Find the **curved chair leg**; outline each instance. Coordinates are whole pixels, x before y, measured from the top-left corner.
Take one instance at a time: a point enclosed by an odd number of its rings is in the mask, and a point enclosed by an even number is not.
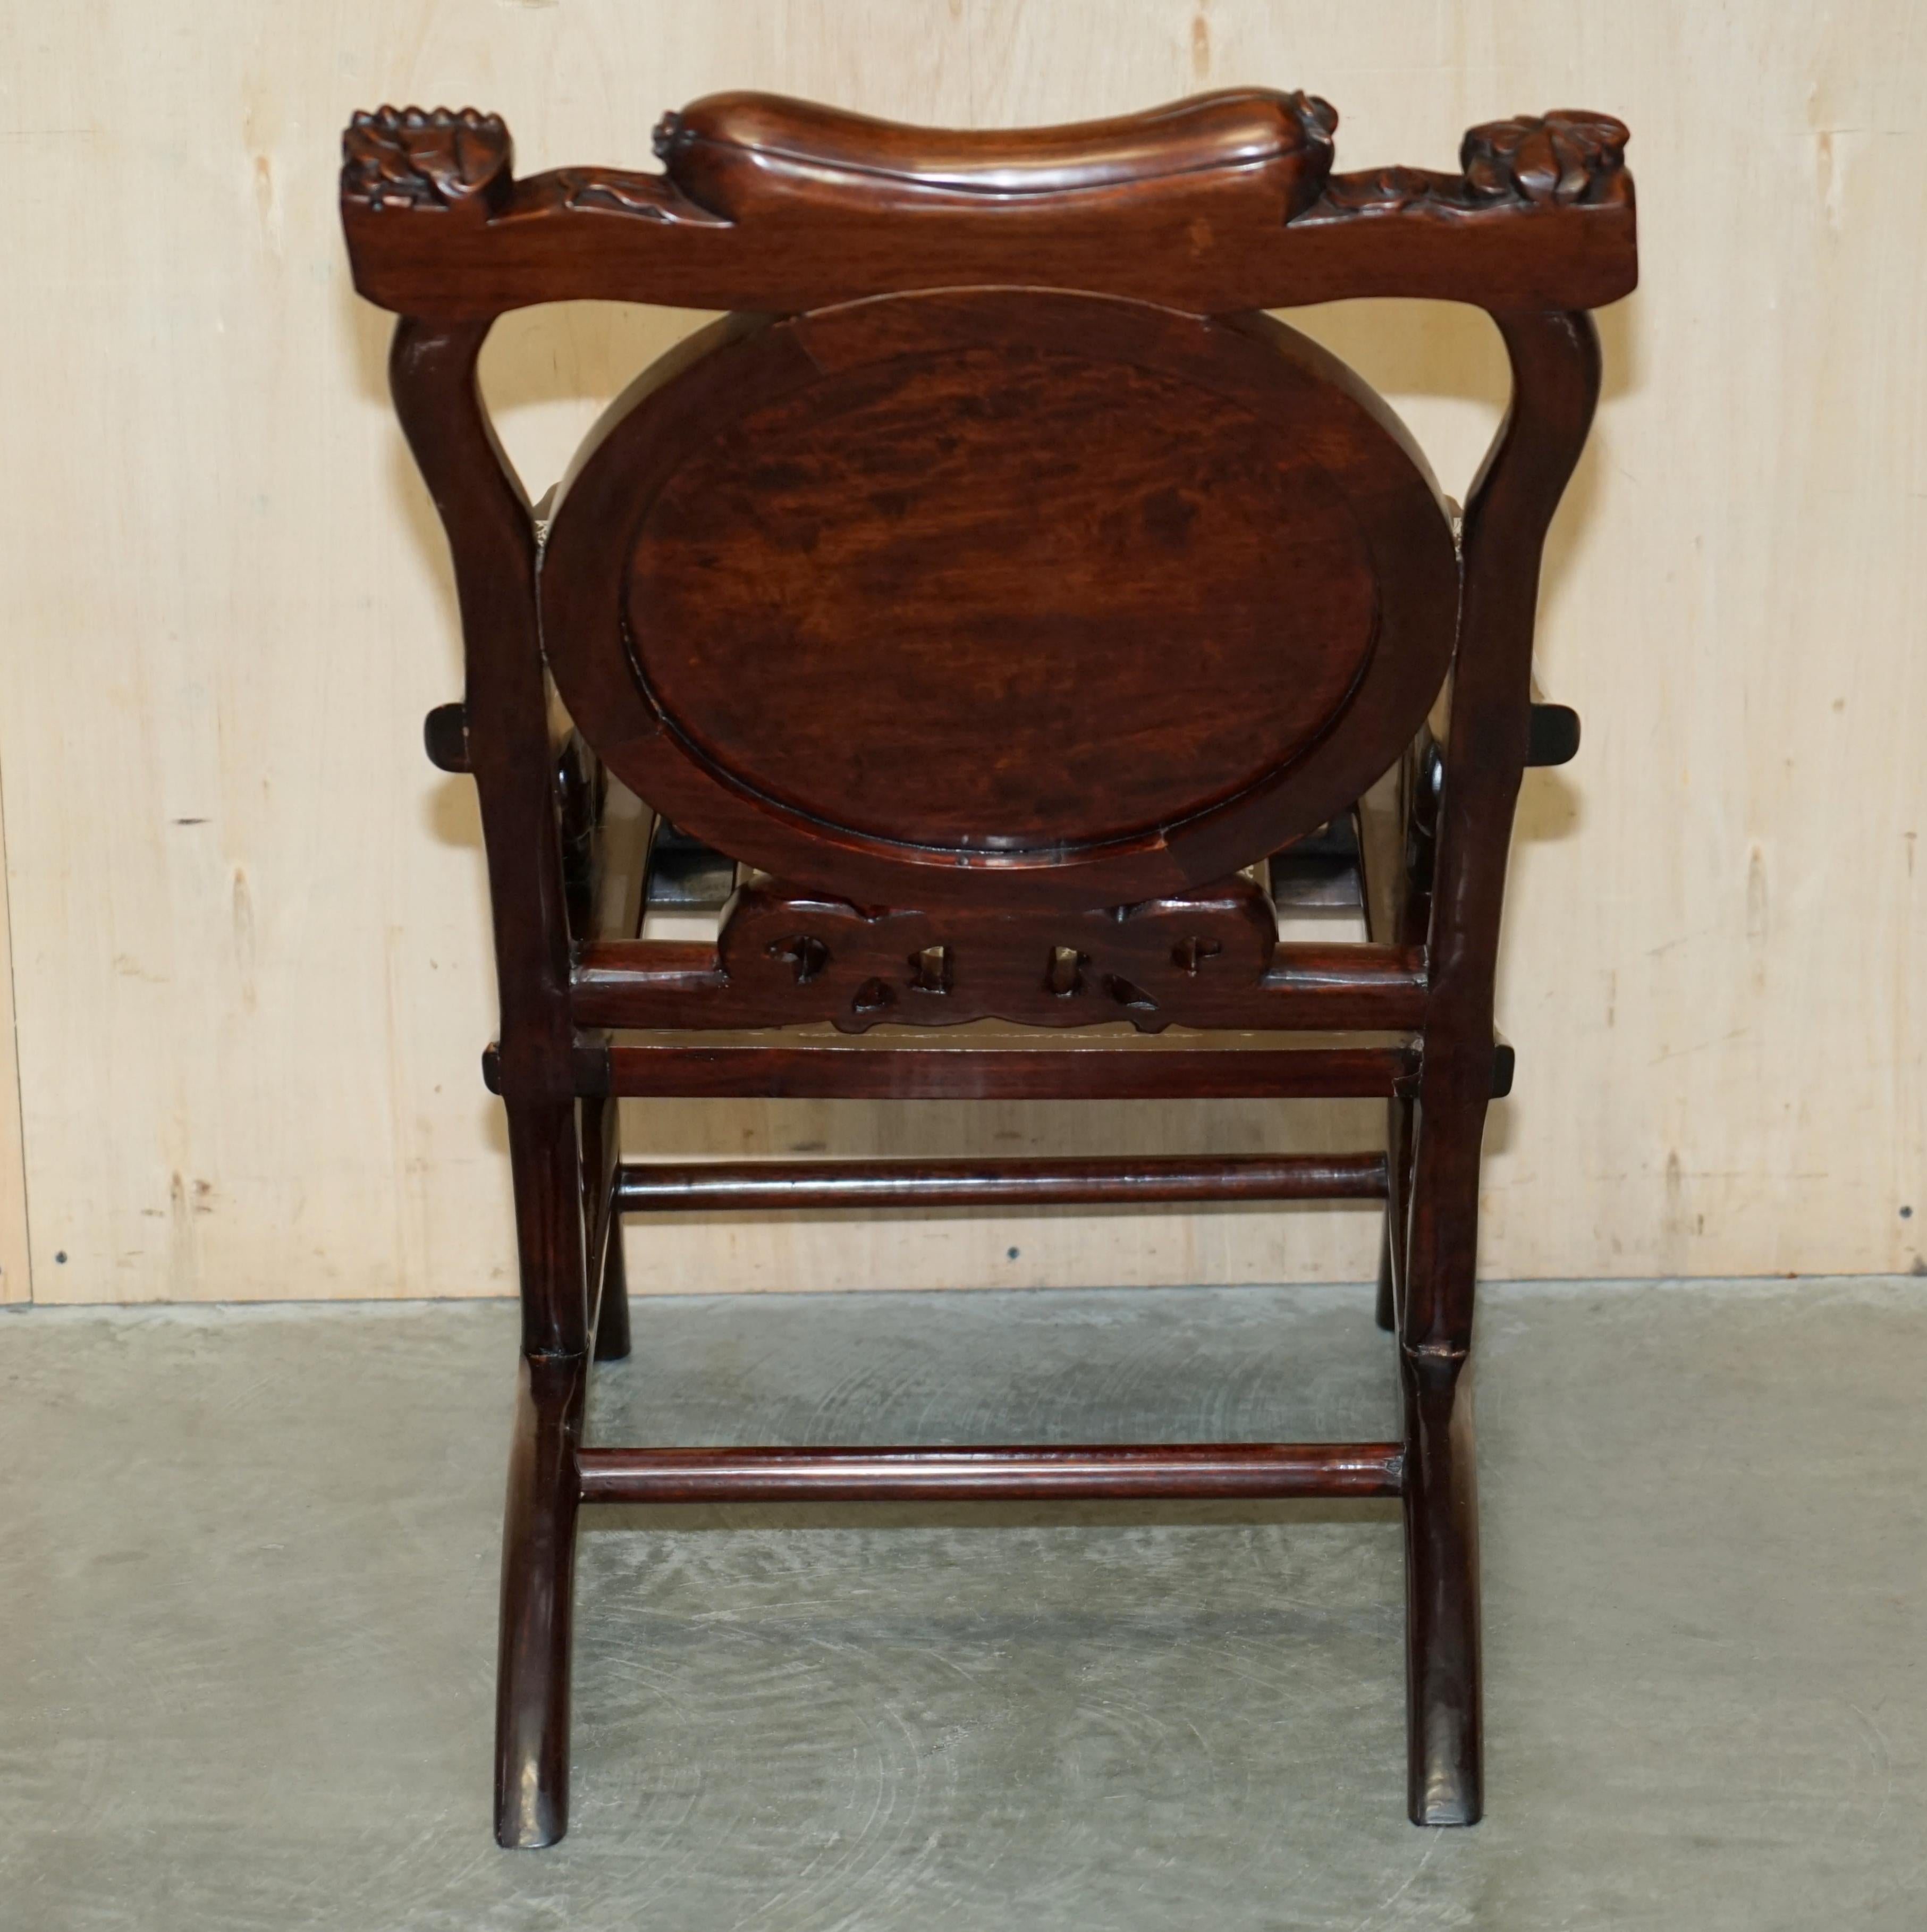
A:
[[[515,1193],[522,1300],[523,1348],[505,1520],[497,1693],[496,1822],[498,1841],[506,1847],[553,1844],[566,1832],[574,1550],[580,1484],[577,1456],[586,1386],[588,1344],[581,1137],[577,1107],[573,1101],[510,1100],[505,1106]]]
[[[1474,1825],[1482,1814],[1482,1741],[1480,1613],[1474,1437],[1469,1359],[1464,1352],[1401,1348],[1407,1450],[1404,1514],[1407,1556],[1409,1810],[1415,1825]]]
[[[577,1461],[586,1379],[580,1357],[561,1360],[525,1358],[521,1365],[505,1522],[497,1689],[496,1830],[498,1843],[508,1848],[535,1848],[556,1843],[567,1829],[574,1542],[579,1493]]]
[[[1480,1148],[1486,1102],[1482,1088],[1456,1093],[1443,1077],[1431,1106],[1422,1100],[1405,1126],[1411,1186],[1401,1298],[1399,1358],[1404,1420],[1404,1516],[1407,1555],[1409,1811],[1416,1825],[1473,1825],[1482,1814],[1481,1642],[1475,1446],[1470,1359],[1475,1287]]]

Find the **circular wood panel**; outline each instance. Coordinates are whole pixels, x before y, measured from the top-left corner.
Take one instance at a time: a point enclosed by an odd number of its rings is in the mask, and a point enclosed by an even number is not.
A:
[[[565,701],[615,771],[686,828],[789,879],[907,904],[1008,894],[1014,885],[1062,902],[1113,903],[1225,874],[1340,807],[1392,761],[1438,688],[1451,645],[1457,578],[1449,529],[1428,480],[1390,421],[1341,366],[1276,324],[1220,324],[1094,297],[984,295],[903,297],[771,323],[725,326],[622,402],[564,496],[544,563],[544,638]]]

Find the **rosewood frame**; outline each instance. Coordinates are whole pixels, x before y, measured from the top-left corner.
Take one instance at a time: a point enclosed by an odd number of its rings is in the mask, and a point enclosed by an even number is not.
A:
[[[466,652],[466,698],[429,718],[430,756],[478,784],[494,914],[501,1032],[484,1064],[508,1120],[520,1264],[523,1356],[505,1529],[496,1763],[496,1835],[505,1846],[550,1844],[566,1829],[573,1550],[581,1502],[1010,1497],[1397,1496],[1403,1506],[1408,1578],[1409,1811],[1415,1823],[1473,1823],[1482,1810],[1478,1558],[1470,1375],[1481,1130],[1512,1059],[1493,1031],[1493,979],[1512,817],[1523,768],[1572,755],[1577,721],[1531,700],[1532,640],[1542,542],[1590,426],[1600,370],[1589,309],[1625,295],[1636,279],[1633,200],[1617,122],[1578,113],[1494,124],[1467,134],[1458,172],[1330,173],[1335,115],[1320,100],[1250,90],[1088,128],[943,136],[748,94],[698,103],[658,131],[665,174],[577,168],[515,181],[502,123],[470,110],[358,115],[346,134],[341,208],[358,290],[398,315],[391,371],[397,411],[451,542]],[[494,439],[476,387],[477,356],[496,317],[524,304],[592,297],[796,316],[866,298],[970,287],[1089,292],[1193,324],[1347,296],[1426,296],[1486,308],[1506,345],[1513,399],[1464,513],[1449,706],[1401,756],[1396,840],[1366,850],[1371,943],[1326,947],[1263,942],[1250,976],[1218,993],[1178,988],[1167,1010],[1120,971],[1118,1018],[1229,1030],[1184,1047],[1044,1033],[1013,1047],[917,1037],[895,1046],[730,1034],[826,1016],[802,998],[813,957],[795,951],[793,980],[757,976],[805,910],[928,940],[917,911],[880,914],[771,886],[740,896],[720,947],[636,938],[643,854],[601,814],[595,716],[557,740],[541,624],[541,526]],[[1404,1423],[1399,1442],[787,1450],[583,1447],[589,1364],[629,1348],[619,1216],[652,1209],[1380,1198],[1388,1203],[1378,1319],[1396,1334]],[[1179,1160],[624,1164],[616,1147],[619,1096],[802,1095],[920,1098],[1377,1095],[1388,1102],[1389,1150],[1346,1156]],[[1153,964],[1177,932],[1211,931],[1236,947],[1269,913],[1225,873],[1221,855],[1143,913]],[[993,951],[1005,902],[991,890],[971,907]],[[1046,882],[1061,914],[1119,919]],[[840,1026],[916,1018],[858,1003]]]

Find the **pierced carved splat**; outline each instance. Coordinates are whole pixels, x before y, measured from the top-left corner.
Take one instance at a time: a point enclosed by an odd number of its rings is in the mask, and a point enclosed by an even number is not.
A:
[[[739,891],[721,929],[718,957],[730,997],[756,1024],[829,1021],[847,1031],[886,1022],[926,1026],[993,1018],[1059,1027],[1128,1021],[1146,1032],[1219,1017],[1225,999],[1257,989],[1271,961],[1276,926],[1266,895],[1242,876],[1216,888],[1112,910],[1010,914],[958,908],[939,912],[865,909],[764,881]]]

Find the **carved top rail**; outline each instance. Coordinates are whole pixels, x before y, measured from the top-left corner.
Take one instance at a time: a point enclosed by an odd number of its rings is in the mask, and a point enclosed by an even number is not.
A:
[[[493,114],[388,107],[356,115],[345,134],[341,205],[358,290],[378,305],[427,319],[475,320],[530,304],[582,298],[790,313],[868,296],[975,284],[1083,289],[1212,315],[1372,295],[1437,297],[1498,309],[1587,309],[1620,298],[1636,283],[1634,197],[1622,124],[1605,115],[1567,110],[1477,126],[1464,136],[1458,174],[1401,166],[1333,174],[1334,110],[1305,94],[1244,89],[1198,97],[1143,114],[1069,128],[958,133],[912,128],[756,93],[718,94],[665,117],[655,133],[661,174],[577,166],[516,180],[508,128]]]

